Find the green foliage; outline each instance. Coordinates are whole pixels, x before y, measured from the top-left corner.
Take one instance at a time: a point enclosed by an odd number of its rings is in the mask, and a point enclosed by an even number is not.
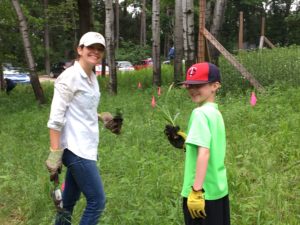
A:
[[[120,43],[120,47],[117,53],[116,59],[121,61],[123,60],[133,62],[131,63],[136,64],[140,63],[141,60],[151,57],[151,47],[147,45],[145,47],[141,47],[141,46],[130,41],[127,42],[123,41]]]
[[[288,41],[289,43],[300,44],[300,25],[299,27],[300,21],[300,11],[299,11],[292,14],[286,18],[286,22],[288,27],[289,37]]]
[[[265,87],[270,86],[276,86],[285,84],[296,87],[300,85],[300,81],[298,73],[300,69],[300,50],[299,46],[289,46],[291,47],[284,48],[266,49],[249,52],[244,51],[240,51],[237,56],[238,61],[243,64],[248,71]],[[221,57],[219,61],[219,66],[221,71],[222,77],[222,87],[221,91],[223,95],[224,94],[231,92],[237,93],[242,92],[246,93],[247,89],[252,88],[247,80],[245,80],[239,72],[230,64],[222,57]]]

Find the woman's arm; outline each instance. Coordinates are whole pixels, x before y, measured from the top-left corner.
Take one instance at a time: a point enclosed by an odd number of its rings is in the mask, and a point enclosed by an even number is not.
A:
[[[49,130],[50,138],[50,146],[52,150],[59,150],[61,149],[60,142],[60,138],[61,132],[50,128]]]

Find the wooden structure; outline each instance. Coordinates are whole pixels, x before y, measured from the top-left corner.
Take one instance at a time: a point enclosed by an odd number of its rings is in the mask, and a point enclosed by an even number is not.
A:
[[[244,23],[244,18],[242,10],[240,13],[239,24],[239,39],[238,48],[239,50],[244,49],[243,43],[243,39]]]
[[[259,49],[262,49],[264,45],[265,42],[270,48],[275,48],[275,47],[272,43],[265,35],[265,17],[262,18],[261,30],[261,34],[260,38]]]
[[[228,61],[230,63],[240,72],[245,79],[249,80],[250,84],[254,86],[257,90],[261,91],[265,91],[263,87],[242,64],[238,62],[238,60],[221,45],[217,40],[205,27],[205,16],[206,4],[206,0],[199,0],[199,24],[198,45],[198,62],[204,62],[205,60],[205,39],[209,41]]]

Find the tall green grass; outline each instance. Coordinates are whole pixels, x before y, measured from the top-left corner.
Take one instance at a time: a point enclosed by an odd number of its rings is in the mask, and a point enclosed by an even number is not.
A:
[[[177,122],[182,129],[186,129],[188,118],[195,105],[191,103],[185,90],[175,88],[170,92],[168,102],[165,102],[165,96],[172,77],[172,68],[163,68],[164,84],[162,88],[162,96],[158,97],[156,88],[152,88],[151,71],[141,71],[131,74],[119,74],[119,94],[111,97],[107,90],[108,78],[99,78],[102,93],[99,111],[113,111],[117,108],[122,108],[124,115],[124,127],[120,136],[113,135],[100,124],[99,167],[102,177],[107,198],[107,206],[99,224],[112,225],[183,225],[180,191],[182,183],[184,160],[184,152],[171,147],[163,133],[165,123],[158,109],[151,107],[151,99],[154,95],[159,105],[167,104],[173,114],[181,112]],[[300,177],[299,173],[300,165],[300,88],[283,84],[279,87],[270,86],[265,94],[257,94],[258,100],[257,106],[250,107],[250,90],[244,90],[244,94],[228,92],[217,99],[225,121],[227,136],[227,155],[226,162],[228,173],[231,207],[232,224],[241,225],[259,224],[264,225],[299,225],[300,215]],[[0,224],[49,225],[54,221],[55,209],[49,194],[51,186],[44,162],[47,157],[49,143],[47,123],[54,86],[50,83],[43,83],[43,88],[49,103],[38,107],[30,85],[18,85],[8,97],[5,93],[0,93],[0,152]],[[73,221],[77,225],[85,205],[85,199],[81,198],[75,209]],[[142,83],[143,89],[137,89],[138,82]]]
[[[295,87],[300,86],[300,46],[291,46],[284,48],[266,49],[253,51],[249,52],[245,51],[240,51],[237,56],[238,61],[243,64],[248,71],[265,87],[272,86],[281,86],[283,85]],[[222,57],[221,56],[219,64],[222,75],[223,85],[222,95],[230,92],[244,92],[248,89],[252,88],[247,80],[245,80],[237,70]]]

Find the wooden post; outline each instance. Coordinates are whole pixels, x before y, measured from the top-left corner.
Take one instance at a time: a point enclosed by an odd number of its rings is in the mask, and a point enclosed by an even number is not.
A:
[[[243,49],[243,28],[244,22],[243,24],[244,20],[243,15],[243,11],[240,11],[239,27],[239,41],[238,46],[239,50]]]
[[[269,47],[273,49],[274,47],[275,49],[275,47],[269,39],[265,36],[264,35],[264,40],[267,45],[269,45]]]
[[[204,62],[205,60],[205,39],[204,35],[205,23],[205,16],[206,4],[206,0],[199,0],[199,25],[198,42],[198,62]]]
[[[253,85],[258,91],[264,91],[264,87],[253,77],[251,73],[247,71],[247,70],[242,64],[238,62],[236,58],[223,47],[208,30],[205,29],[204,31],[204,35],[207,40],[211,42],[211,43],[228,61],[229,62]]]
[[[262,21],[261,30],[261,36],[265,36],[265,17],[262,17]]]
[[[259,49],[262,49],[264,44],[265,30],[265,17],[262,18],[261,33],[259,47]]]

